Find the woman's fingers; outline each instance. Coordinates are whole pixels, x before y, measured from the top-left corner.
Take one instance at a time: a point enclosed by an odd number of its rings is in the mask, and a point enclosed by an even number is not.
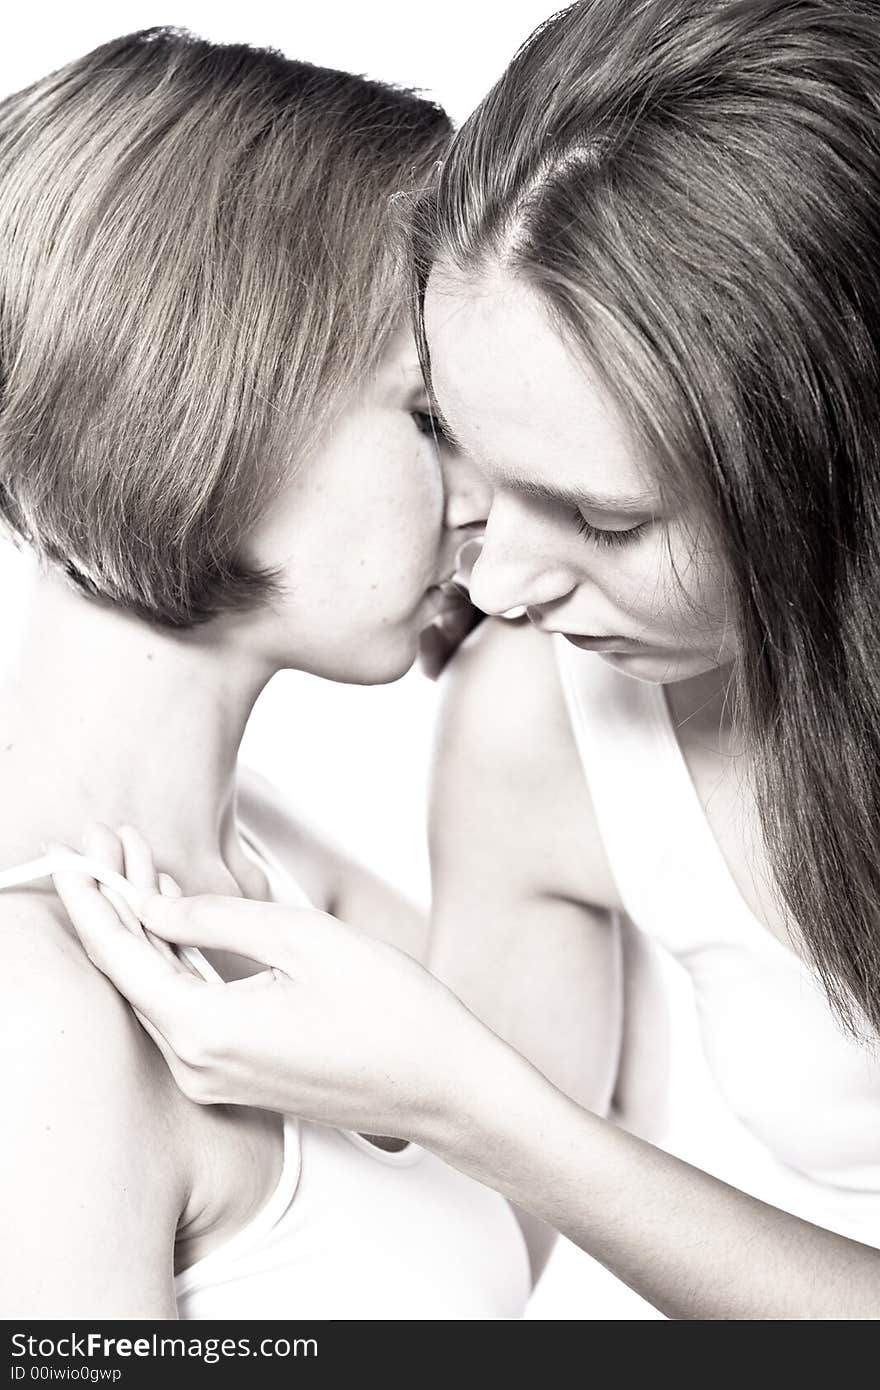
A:
[[[56,889],[90,959],[152,1024],[165,1034],[171,1030],[192,999],[191,990],[205,988],[203,983],[167,960],[150,945],[142,932],[135,934],[124,925],[114,907],[99,889],[95,881],[75,867],[68,869],[59,866],[53,876]]]
[[[86,830],[83,843],[89,859],[107,865],[114,874],[124,873],[124,880],[105,880],[102,892],[111,897],[123,922],[131,926],[133,913],[137,919],[134,929],[140,934],[142,926],[148,939],[159,943],[232,951],[265,964],[275,964],[281,938],[277,907],[244,899],[206,895],[183,898],[175,881],[164,875],[166,891],[162,893],[150,846],[133,826],[123,826],[117,834],[104,824],[95,823]],[[306,908],[300,914],[306,923],[311,918],[333,919]],[[170,958],[182,968],[188,968],[174,955]],[[288,917],[297,914],[295,909],[284,914]]]
[[[145,935],[155,949],[167,959],[174,964],[176,969],[190,974],[199,978],[203,977],[196,968],[179,949],[150,932],[145,927]],[[177,898],[182,897],[182,890],[171,876],[161,872],[158,876],[159,893],[165,896]]]
[[[128,881],[144,894],[151,895],[157,892],[179,897],[182,891],[169,875],[157,873],[152,848],[136,828],[130,825],[119,826],[117,834],[124,851],[125,861],[125,875]],[[196,974],[192,967],[178,956],[171,946],[147,931],[147,938],[155,949],[178,970]]]
[[[114,879],[118,876],[121,881],[126,875],[124,849],[121,841],[110,827],[100,822],[95,822],[86,827],[82,837],[82,845],[85,856],[111,873]],[[126,896],[121,890],[121,882],[115,885],[112,880],[104,880],[101,891],[106,896],[128,930],[137,934],[141,934],[141,925]]]
[[[89,824],[84,831],[82,839],[84,853],[115,872],[124,876],[125,872],[125,861],[123,845],[116,833],[106,824],[97,821]]]
[[[151,847],[135,828],[129,825],[125,825],[118,828],[117,836],[124,853],[124,872],[127,879],[136,887],[148,893],[153,893],[159,891],[158,877]]]
[[[115,909],[124,925],[137,935],[142,934],[140,907],[143,901],[159,893],[180,897],[181,890],[171,876],[157,873],[151,847],[135,827],[126,824],[115,831],[102,823],[96,822],[88,826],[83,836],[83,847],[92,869],[97,872],[99,866],[107,868],[110,874],[102,879],[100,891]],[[147,932],[146,936],[153,948],[179,971],[201,978],[196,970],[167,943]]]
[[[79,861],[69,853],[71,868],[64,867],[64,849],[51,844],[50,850],[58,865],[53,875],[55,888],[90,958],[95,959],[91,949],[94,944],[99,950],[106,936],[118,933],[130,935],[110,900],[104,896],[95,880],[87,876],[79,866]]]
[[[154,896],[143,904],[142,920],[147,930],[167,941],[207,949],[227,950],[269,966],[284,966],[284,959],[295,945],[296,934],[338,927],[332,918],[314,909],[299,909],[240,898],[204,895],[177,899]]]
[[[140,894],[149,896],[160,892],[158,878],[151,848],[134,827],[126,825],[118,828],[114,833],[115,838],[123,857],[123,873],[128,883]],[[126,914],[114,897],[114,903],[117,907],[123,920],[127,920]],[[135,910],[134,914],[137,920],[137,932],[141,932],[142,928],[139,916]],[[110,896],[110,890],[104,887],[105,896]]]
[[[98,884],[98,891],[111,905],[125,928],[135,936],[144,936],[143,929],[137,916],[123,895],[105,884]]]

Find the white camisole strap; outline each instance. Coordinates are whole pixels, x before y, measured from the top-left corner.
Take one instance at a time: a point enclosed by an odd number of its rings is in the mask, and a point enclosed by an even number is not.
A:
[[[745,934],[754,946],[773,955],[782,952],[806,975],[806,967],[756,919],[739,890],[708,823],[675,734],[663,687],[624,676],[594,653],[583,652],[561,637],[555,638],[557,662],[575,736],[609,864],[625,908],[630,917],[681,957],[721,942],[741,943]]]

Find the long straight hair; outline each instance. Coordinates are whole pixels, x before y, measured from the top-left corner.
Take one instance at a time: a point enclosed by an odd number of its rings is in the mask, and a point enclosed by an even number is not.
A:
[[[440,261],[466,274],[499,263],[531,285],[614,397],[668,493],[695,502],[727,567],[738,634],[737,711],[752,755],[761,825],[779,894],[794,918],[839,1019],[860,1036],[880,1034],[880,5],[860,0],[585,0],[549,20],[531,37],[457,138],[437,183],[416,212],[414,238],[417,316],[432,267]]]

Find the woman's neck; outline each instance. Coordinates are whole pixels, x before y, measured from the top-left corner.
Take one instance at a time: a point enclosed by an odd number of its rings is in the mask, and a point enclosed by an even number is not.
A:
[[[235,769],[239,744],[253,704],[273,671],[242,643],[230,645],[229,627],[221,622],[178,634],[155,628],[117,608],[84,598],[59,578],[39,574],[29,561],[21,561],[21,584],[0,652],[0,766],[4,796],[0,800],[0,864],[10,865],[39,853],[42,841],[59,840],[76,847],[87,821],[136,825],[152,845],[159,865],[177,877],[186,891],[232,891],[249,872],[235,829]]]
[[[699,741],[726,757],[735,757],[741,752],[740,737],[734,721],[734,680],[732,663],[721,667],[713,668],[697,676],[665,686],[669,710],[680,739]]]

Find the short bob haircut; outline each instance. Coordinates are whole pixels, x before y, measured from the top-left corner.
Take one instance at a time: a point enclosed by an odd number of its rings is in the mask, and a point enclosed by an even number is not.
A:
[[[242,544],[281,484],[307,455],[357,382],[373,369],[405,306],[406,292],[392,229],[393,194],[424,179],[448,142],[450,124],[440,109],[408,92],[241,45],[221,46],[163,27],[119,38],[0,103],[0,518],[12,536],[63,568],[80,587],[163,625],[186,627],[270,596],[274,577],[247,566]]]

